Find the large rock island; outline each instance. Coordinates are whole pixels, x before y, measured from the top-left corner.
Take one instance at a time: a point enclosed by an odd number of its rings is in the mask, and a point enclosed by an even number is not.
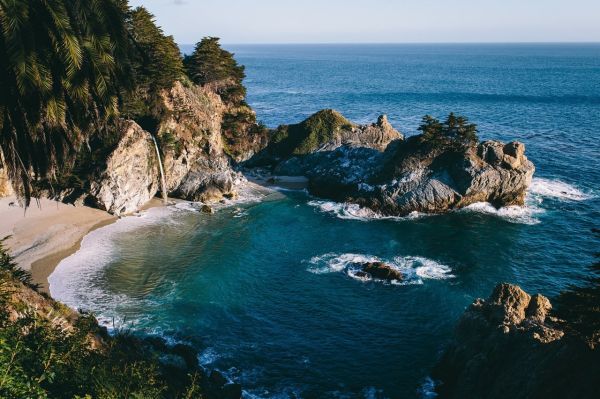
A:
[[[423,133],[406,139],[390,125],[385,116],[381,116],[376,124],[365,126],[353,124],[335,111],[325,110],[312,116],[300,124],[280,127],[274,132],[268,146],[247,163],[252,166],[269,166],[275,175],[307,176],[311,194],[341,202],[355,203],[385,215],[402,216],[413,212],[438,213],[480,202],[488,202],[497,207],[512,205],[523,205],[526,192],[536,167],[525,157],[525,145],[519,142],[503,143],[496,141],[478,142],[475,125],[467,123],[467,119],[451,114],[444,123],[426,116],[420,128]]]

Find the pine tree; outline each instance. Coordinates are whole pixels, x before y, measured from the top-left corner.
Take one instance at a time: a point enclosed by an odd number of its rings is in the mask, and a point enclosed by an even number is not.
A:
[[[160,97],[161,90],[172,87],[175,81],[180,80],[185,76],[182,57],[179,49],[172,36],[166,36],[160,27],[156,25],[154,16],[145,7],[137,7],[129,13],[127,23],[131,41],[131,49],[134,74],[135,89],[124,98],[123,114],[127,117],[135,120],[144,128],[150,131],[155,130],[157,121],[160,117],[161,110]]]
[[[193,53],[185,58],[185,65],[188,75],[193,82],[199,85],[203,85],[214,84],[217,91],[221,96],[225,102],[230,103],[241,104],[245,98],[246,92],[242,82],[245,77],[244,66],[238,64],[234,58],[234,54],[222,49],[219,43],[220,38],[212,37],[205,37],[197,44]]]

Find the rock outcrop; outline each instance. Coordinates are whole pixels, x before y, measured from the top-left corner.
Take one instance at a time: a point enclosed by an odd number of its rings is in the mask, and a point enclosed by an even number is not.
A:
[[[565,322],[553,316],[551,302],[541,294],[531,296],[517,286],[500,283],[488,300],[477,299],[464,314],[457,327],[453,341],[446,350],[432,375],[437,382],[437,391],[440,398],[594,398],[600,390],[600,352],[592,347],[584,340],[572,333]]]
[[[441,145],[435,145],[425,139],[423,135],[414,136],[405,140],[392,128],[383,116],[376,125],[360,128],[341,128],[352,124],[343,122],[340,115],[332,112],[326,122],[334,119],[335,123],[317,124],[308,120],[287,131],[295,132],[305,125],[318,125],[331,132],[326,140],[310,141],[319,144],[306,145],[307,137],[324,137],[320,135],[299,136],[296,132],[280,142],[275,134],[273,143],[264,150],[270,157],[257,157],[256,163],[269,159],[274,175],[305,176],[309,179],[309,190],[312,194],[342,202],[355,203],[385,215],[402,216],[413,212],[438,213],[466,206],[478,202],[489,202],[495,206],[522,205],[535,168],[525,155],[525,145],[516,141],[506,144],[495,141],[461,144],[449,141]],[[290,144],[291,137],[303,137],[301,141],[297,139]]]
[[[358,264],[359,271],[355,272],[355,276],[360,277],[371,277],[371,278],[390,282],[391,281],[402,281],[403,277],[402,273],[390,265],[383,262],[376,261],[374,262],[369,262]]]
[[[159,188],[159,162],[151,135],[134,122],[130,121],[124,121],[118,125],[121,138],[116,147],[107,158],[105,167],[90,184],[89,195],[86,200],[91,202],[101,209],[116,215],[131,213],[137,210],[155,196]]]
[[[158,128],[158,134],[164,153],[164,165],[168,190],[171,196],[189,200],[208,202],[217,201],[226,196],[234,195],[234,186],[242,177],[231,169],[230,158],[226,155],[221,130],[225,106],[218,95],[206,88],[197,86],[185,87],[177,81],[172,89],[163,94],[164,107],[167,111]]]
[[[273,164],[294,157],[310,155],[309,154],[330,152],[342,146],[371,148],[382,151],[394,140],[402,139],[403,135],[392,127],[385,115],[380,116],[377,123],[369,125],[358,125],[349,121],[336,111],[327,109],[317,112],[302,122],[297,124],[279,126],[273,133],[268,146],[250,161],[248,165]]]

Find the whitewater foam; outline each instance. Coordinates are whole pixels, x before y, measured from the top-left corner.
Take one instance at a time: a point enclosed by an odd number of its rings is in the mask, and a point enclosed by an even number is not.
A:
[[[534,225],[541,222],[536,216],[544,213],[545,211],[530,201],[527,201],[526,206],[510,206],[498,208],[495,207],[489,203],[483,202],[474,203],[457,211],[459,212],[472,212],[495,216],[512,223]]]
[[[551,198],[566,201],[584,201],[593,198],[592,193],[587,193],[572,185],[556,179],[534,178],[529,188],[529,193],[534,196],[538,196],[547,198]]]
[[[407,220],[419,218],[426,215],[417,212],[413,212],[407,216],[403,217],[395,216],[386,216],[376,212],[368,208],[361,207],[357,204],[347,203],[342,203],[331,201],[313,200],[308,202],[308,205],[316,208],[323,212],[332,214],[341,219],[365,221],[382,220]]]
[[[170,224],[179,224],[181,219],[176,216],[181,213],[195,210],[186,203],[179,203],[172,206],[152,208],[134,215],[121,218],[114,223],[93,231],[84,237],[79,250],[70,256],[62,260],[48,279],[51,296],[56,299],[75,309],[92,310],[97,314],[97,318],[100,323],[108,327],[118,329],[126,324],[131,327],[135,320],[112,319],[119,313],[115,310],[120,304],[127,303],[133,300],[126,295],[109,292],[99,287],[96,283],[102,270],[110,264],[118,255],[115,244],[123,236],[146,226]],[[148,299],[135,298],[136,303],[143,302],[145,306],[157,305]]]
[[[402,281],[394,280],[389,283],[395,285],[422,284],[424,280],[432,279],[439,280],[451,278],[455,277],[449,267],[427,258],[411,256],[403,256],[395,257],[391,260],[383,259],[371,255],[347,253],[343,254],[329,253],[322,255],[313,257],[308,262],[310,265],[307,270],[313,274],[343,273],[349,277],[361,282],[371,282],[371,281],[388,284],[388,282],[370,277],[360,273],[360,265],[369,262],[383,262],[402,273],[404,277]]]

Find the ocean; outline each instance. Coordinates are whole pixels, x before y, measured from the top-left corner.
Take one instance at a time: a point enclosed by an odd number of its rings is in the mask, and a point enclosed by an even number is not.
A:
[[[427,398],[428,376],[465,308],[477,297],[487,297],[498,282],[517,283],[530,292],[552,296],[583,280],[599,246],[590,229],[600,227],[600,44],[521,44],[459,45],[413,44],[409,45],[252,45],[226,46],[246,68],[248,99],[260,120],[269,126],[298,122],[322,108],[335,108],[355,122],[369,123],[385,112],[394,126],[407,135],[416,134],[421,117],[426,114],[443,117],[452,111],[466,116],[479,126],[481,139],[521,140],[537,169],[525,206],[499,209],[481,203],[446,215],[382,219],[355,207],[314,198],[302,192],[280,190],[259,201],[249,200],[219,208],[213,216],[201,213],[188,204],[150,210],[95,231],[83,240],[81,250],[61,263],[50,279],[52,296],[72,306],[94,312],[107,327],[161,335],[171,341],[191,343],[201,351],[200,361],[207,367],[219,369],[234,381],[243,385],[246,398]],[[348,272],[346,266],[359,259],[380,259],[395,264],[408,278],[399,285],[362,280]]]

